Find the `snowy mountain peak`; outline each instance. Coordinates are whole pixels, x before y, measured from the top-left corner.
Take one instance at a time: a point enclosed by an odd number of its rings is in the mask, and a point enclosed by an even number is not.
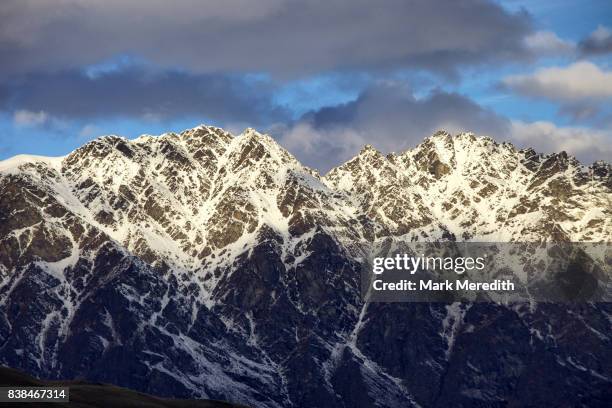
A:
[[[426,139],[434,139],[438,138],[441,139],[445,139],[452,138],[452,134],[450,132],[441,129],[435,132],[430,136]]]
[[[22,166],[30,166],[39,163],[50,167],[51,168],[59,168],[60,165],[65,156],[53,157],[34,155],[20,154],[0,162],[0,172],[7,174],[11,172],[18,172]]]
[[[230,156],[229,161],[234,164],[234,170],[241,168],[247,167],[251,164],[256,163],[266,164],[272,172],[281,169],[275,169],[269,166],[275,166],[304,167],[290,153],[279,144],[269,135],[260,133],[250,127],[236,137],[232,148],[233,152]]]
[[[360,154],[369,154],[367,153],[374,154],[380,154],[380,152],[370,144],[367,144],[363,146],[359,153]]]

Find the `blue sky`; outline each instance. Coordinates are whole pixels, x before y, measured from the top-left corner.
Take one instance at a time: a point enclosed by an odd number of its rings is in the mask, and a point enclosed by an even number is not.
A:
[[[338,0],[324,4],[308,1],[263,0],[257,4],[240,0],[196,2],[149,2],[146,8],[139,2],[56,1],[38,2],[8,0],[0,5],[1,24],[0,37],[0,86],[0,160],[19,154],[63,155],[101,134],[118,134],[129,138],[189,128],[201,123],[222,126],[237,134],[247,126],[268,132],[306,164],[324,171],[355,154],[367,142],[386,152],[410,148],[436,129],[470,131],[546,152],[566,150],[584,162],[612,158],[612,6],[609,1],[417,1],[382,1],[373,7],[370,2]]]

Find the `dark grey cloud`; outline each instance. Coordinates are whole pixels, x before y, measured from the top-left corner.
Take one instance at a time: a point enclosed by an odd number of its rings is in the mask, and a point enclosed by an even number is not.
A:
[[[193,74],[177,71],[151,71],[137,66],[92,77],[80,71],[74,71],[26,75],[0,84],[0,111],[15,112],[15,122],[39,122],[51,118],[62,120],[120,117],[161,120],[193,116],[222,123],[243,123],[255,126],[286,119],[288,115],[286,111],[272,103],[271,85],[267,82],[237,76],[213,74]]]
[[[587,37],[578,43],[578,50],[584,55],[598,55],[612,53],[612,30],[609,28],[604,26],[600,26]]]
[[[386,82],[377,84],[364,91],[354,102],[332,107],[328,107],[306,114],[298,122],[287,128],[272,129],[271,132],[277,134],[284,145],[306,163],[325,172],[331,167],[350,158],[365,144],[371,144],[385,152],[394,151],[398,152],[413,147],[426,137],[441,129],[455,133],[467,131],[494,136],[508,135],[510,131],[510,121],[480,106],[470,99],[460,94],[436,91],[424,98],[416,99],[410,89],[398,83]]]
[[[491,0],[379,0],[340,0],[334,1],[308,0],[210,0],[205,2],[192,0],[151,0],[146,2],[123,0],[5,0],[0,3],[0,74],[71,69],[101,62],[119,55],[136,55],[162,67],[183,67],[194,72],[268,72],[278,76],[292,76],[332,70],[392,69],[418,66],[449,73],[462,64],[477,64],[526,56],[524,37],[531,32],[531,20],[526,12],[510,13]]]
[[[371,87],[364,92],[353,102],[336,107],[324,108],[305,117],[316,128],[327,128],[349,124],[371,134],[376,141],[376,133],[388,135],[393,138],[388,142],[384,138],[380,141],[398,148],[403,148],[421,139],[441,126],[446,127],[450,131],[477,131],[481,133],[499,133],[506,121],[492,112],[483,108],[470,99],[460,94],[436,90],[425,98],[417,99],[410,89],[399,83],[383,82]]]

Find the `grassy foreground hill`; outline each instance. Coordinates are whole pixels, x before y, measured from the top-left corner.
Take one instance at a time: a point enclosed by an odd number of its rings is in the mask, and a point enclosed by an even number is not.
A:
[[[205,400],[186,400],[157,398],[146,394],[107,384],[89,383],[81,381],[47,381],[39,380],[16,370],[0,366],[0,386],[26,386],[30,387],[43,386],[60,386],[69,387],[70,402],[66,403],[3,403],[2,407],[45,407],[58,408],[62,407],[79,408],[110,408],[114,407],[133,408],[246,408],[243,406],[219,401]]]

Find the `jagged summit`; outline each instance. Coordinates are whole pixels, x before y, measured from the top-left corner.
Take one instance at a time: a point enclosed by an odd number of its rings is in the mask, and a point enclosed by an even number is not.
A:
[[[438,130],[431,135],[430,138],[451,138],[452,136],[453,135],[449,132],[445,130]]]
[[[380,152],[370,144],[367,144],[363,146],[359,153],[362,154],[369,153],[380,154]]]
[[[247,231],[255,233],[265,224],[285,234],[290,229],[285,196],[298,186],[291,200],[305,200],[301,194],[322,194],[312,205],[317,214],[325,214],[344,223],[351,217],[367,217],[377,222],[374,230],[370,224],[358,235],[382,238],[389,234],[411,234],[416,239],[438,239],[440,230],[449,231],[458,239],[507,240],[560,238],[558,231],[568,240],[602,240],[610,224],[610,164],[598,163],[588,169],[564,152],[546,155],[469,133],[453,136],[445,131],[436,132],[414,148],[399,154],[385,156],[368,144],[352,159],[333,169],[323,178],[302,164],[271,137],[250,128],[235,136],[219,127],[200,125],[192,129],[157,136],[144,135],[132,141],[112,134],[93,140],[63,158],[18,157],[2,162],[0,170],[15,169],[32,162],[46,167],[71,196],[62,200],[71,202],[76,200],[90,211],[89,217],[120,242],[138,253],[165,253],[160,259],[177,258],[177,248],[187,260],[191,253],[204,254],[235,241]],[[209,225],[220,216],[219,207],[227,208],[218,226]],[[28,175],[42,171],[36,166],[29,166]],[[224,225],[233,226],[230,236],[222,232]],[[273,208],[279,208],[277,215],[271,216]]]
[[[134,139],[130,139],[114,134],[101,136],[87,143],[73,152],[98,152],[102,154],[109,147],[114,147],[120,150],[126,145],[145,145],[158,144],[165,142],[182,145],[188,149],[195,149],[199,147],[218,149],[222,146],[227,149],[234,139],[258,141],[261,145],[277,152],[281,152],[281,156],[295,158],[275,141],[270,135],[261,133],[253,128],[247,128],[240,134],[236,136],[219,127],[201,124],[196,127],[184,130],[178,133],[174,132],[165,133],[159,136],[144,134]],[[429,150],[435,150],[439,153],[448,153],[453,149],[461,149],[482,148],[495,151],[501,146],[522,155],[525,159],[543,161],[553,158],[557,160],[568,160],[577,166],[579,162],[565,152],[546,154],[537,153],[532,148],[518,149],[508,142],[498,142],[488,136],[478,136],[471,132],[464,132],[453,135],[449,132],[444,130],[440,130],[425,139],[416,147],[397,154],[387,155],[387,159],[391,158],[414,156],[416,151]],[[2,162],[2,168],[26,163],[30,161],[48,161],[56,158],[28,155],[19,155]],[[385,156],[371,144],[365,144],[356,157],[362,155]],[[611,165],[603,161],[598,161],[589,167],[603,167]],[[71,156],[67,155],[60,158]]]

